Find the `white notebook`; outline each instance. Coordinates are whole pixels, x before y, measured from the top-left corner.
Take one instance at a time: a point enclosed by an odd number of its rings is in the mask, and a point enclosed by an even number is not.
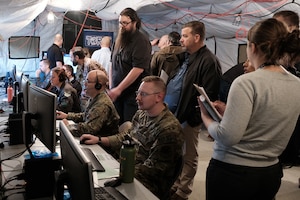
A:
[[[197,90],[200,94],[200,101],[204,103],[203,104],[207,111],[210,115],[215,121],[220,122],[222,120],[222,116],[221,115],[212,104],[212,102],[210,100],[203,87],[201,87],[195,84],[193,84]]]

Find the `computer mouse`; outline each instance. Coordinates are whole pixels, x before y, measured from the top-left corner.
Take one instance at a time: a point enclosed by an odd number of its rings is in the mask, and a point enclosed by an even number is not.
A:
[[[88,139],[85,138],[80,140],[80,144],[85,144],[85,141]]]
[[[121,185],[122,181],[120,177],[116,178],[113,178],[105,182],[104,181],[104,186],[107,187],[116,187],[120,185]]]

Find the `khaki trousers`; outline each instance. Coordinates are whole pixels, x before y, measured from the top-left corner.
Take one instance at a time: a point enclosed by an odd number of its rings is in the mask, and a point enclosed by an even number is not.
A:
[[[178,195],[186,200],[191,193],[192,193],[192,189],[194,180],[194,177],[197,171],[198,165],[198,154],[197,150],[198,148],[199,134],[201,130],[201,125],[195,127],[191,127],[187,122],[183,122],[185,123],[181,124],[183,129],[184,137],[185,140],[183,149],[184,155],[184,163],[182,171],[178,178],[172,187],[172,190],[175,190],[177,195]]]

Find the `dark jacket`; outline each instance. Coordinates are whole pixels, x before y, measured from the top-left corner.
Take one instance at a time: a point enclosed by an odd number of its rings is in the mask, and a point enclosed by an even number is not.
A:
[[[199,94],[195,88],[194,89],[193,83],[203,87],[211,100],[214,101],[218,99],[218,94],[219,90],[221,73],[221,69],[220,64],[217,58],[205,45],[196,52],[190,55],[188,67],[183,81],[182,90],[177,110],[176,111],[176,116],[181,123],[187,121],[188,124],[193,127],[199,125],[202,121],[199,109],[195,107],[198,105],[197,98]],[[182,58],[180,62],[183,62]]]
[[[74,76],[74,78],[71,82],[70,80],[70,85],[71,83],[72,87],[76,89],[78,97],[80,100],[82,89],[82,87],[79,81],[76,80]]]
[[[71,112],[81,112],[80,103],[80,101],[79,101],[76,89],[75,89],[68,83],[64,82],[59,90],[57,94],[58,99],[57,100],[57,109],[66,113]]]

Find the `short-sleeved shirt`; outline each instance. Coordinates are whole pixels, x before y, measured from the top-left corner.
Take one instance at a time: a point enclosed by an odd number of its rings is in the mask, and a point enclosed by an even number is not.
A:
[[[151,49],[151,45],[149,39],[142,33],[137,30],[133,35],[131,41],[125,47],[115,51],[113,49],[112,58],[112,88],[118,86],[124,79],[134,66],[136,67],[144,69],[144,72],[127,88],[123,91],[121,95],[127,96],[127,94],[131,94],[135,92],[138,88],[140,84],[142,78],[150,74]]]
[[[96,61],[101,64],[101,66],[105,68],[106,71],[109,75],[109,70],[111,63],[111,52],[110,48],[106,47],[102,47],[101,49],[94,51],[94,53],[92,55],[91,59],[95,60]]]
[[[50,69],[54,68],[55,66],[56,68],[56,62],[59,61],[63,63],[63,55],[59,47],[55,44],[54,44],[48,49],[47,54],[47,59],[49,60],[50,64]]]

